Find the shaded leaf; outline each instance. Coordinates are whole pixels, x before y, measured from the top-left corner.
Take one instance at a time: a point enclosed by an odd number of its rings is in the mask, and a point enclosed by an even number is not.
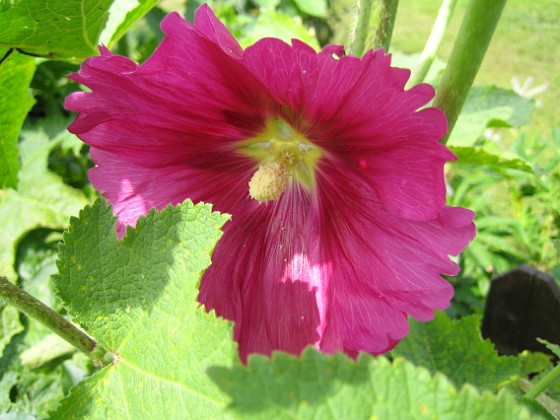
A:
[[[13,306],[8,306],[4,307],[0,307],[0,358],[5,348],[9,343],[13,337],[24,330],[24,326],[21,324],[19,311]]]
[[[459,320],[452,320],[440,311],[432,322],[422,323],[411,320],[411,330],[408,336],[397,345],[392,354],[406,358],[416,365],[425,367],[432,373],[440,372],[444,374],[458,387],[469,383],[481,389],[495,391],[499,384],[515,376],[520,370],[520,361],[514,357],[498,356],[492,343],[487,340],[481,340],[479,328],[480,320],[478,316],[465,317]]]
[[[85,418],[92,419],[123,418],[208,418],[225,407],[225,397],[205,373],[208,366],[218,364],[229,366],[238,358],[230,323],[206,312],[196,301],[196,284],[210,261],[210,255],[221,233],[220,229],[229,217],[212,212],[210,205],[200,204],[195,206],[189,201],[174,208],[170,206],[160,212],[152,211],[137,222],[136,229],[129,229],[123,241],[117,240],[112,209],[99,200],[95,205],[86,207],[80,214],[80,219],[73,218],[60,250],[59,275],[54,278],[60,296],[74,320],[103,345],[118,354],[117,361],[73,388],[69,397],[62,402],[53,418]]]
[[[470,146],[466,147],[450,146],[451,151],[457,156],[458,160],[454,165],[470,164],[479,165],[487,165],[495,167],[501,170],[506,169],[514,169],[526,172],[533,173],[533,168],[524,160],[514,155],[503,155],[495,154],[481,147]]]
[[[26,116],[35,101],[29,91],[29,87],[35,71],[35,63],[33,57],[27,57],[14,51],[5,60],[0,66],[0,184],[0,188],[10,187],[14,189],[17,185],[17,176],[20,166],[17,146],[19,133]]]
[[[49,152],[58,142],[49,140],[48,136],[41,130],[35,130],[22,132],[23,139],[20,145],[20,151],[22,162],[22,167],[19,173],[19,185],[18,190],[9,189],[0,191],[0,218],[3,228],[0,232],[0,273],[14,280],[16,275],[14,268],[15,253],[17,245],[29,231],[40,228],[62,229],[67,226],[69,216],[78,212],[88,201],[81,191],[74,189],[63,183],[59,176],[47,170],[47,163]]]
[[[281,353],[275,353],[271,359],[261,356],[250,356],[248,367],[236,367],[232,368],[216,367],[210,369],[209,374],[230,397],[229,413],[235,418],[284,419],[372,419],[415,419],[419,418],[458,419],[491,419],[504,418],[526,419],[531,418],[530,412],[508,392],[503,391],[496,395],[486,392],[480,393],[468,384],[459,391],[441,374],[431,375],[426,369],[414,366],[409,362],[400,358],[391,363],[385,358],[362,354],[356,362],[342,355],[329,356],[318,353],[314,348],[308,348],[300,359]]]
[[[519,127],[529,123],[534,107],[534,101],[520,96],[514,91],[493,86],[494,87],[473,87],[470,92],[448,142],[449,146],[472,146],[487,127]]]

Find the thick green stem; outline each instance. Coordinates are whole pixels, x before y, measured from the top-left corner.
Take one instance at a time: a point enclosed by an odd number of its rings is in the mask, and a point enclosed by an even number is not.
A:
[[[457,2],[457,0],[444,0],[439,10],[438,15],[434,24],[430,35],[416,67],[412,73],[410,84],[415,85],[423,82],[436,56],[447,29]]]
[[[113,354],[102,347],[93,339],[53,310],[20,288],[8,281],[6,277],[0,276],[0,298],[12,305],[28,316],[40,322],[68,342],[91,358],[98,365],[103,365],[111,363],[114,359]]]
[[[375,49],[383,47],[387,51],[389,47],[394,25],[398,4],[398,0],[358,0],[356,22],[351,37],[351,41],[348,48],[348,53],[360,57],[369,49]]]
[[[525,397],[529,399],[534,399],[542,392],[555,380],[560,377],[560,364],[558,364],[536,384],[526,393]]]
[[[390,46],[399,0],[379,0],[374,3],[374,8],[372,12],[372,26],[376,28],[375,35],[373,42],[373,49],[384,48],[387,52]]]
[[[471,0],[468,6],[456,40],[445,72],[443,76],[433,105],[443,110],[447,117],[449,124],[448,133],[443,142],[446,142],[454,126],[483,59],[504,7],[507,0]]]
[[[356,7],[356,20],[353,31],[351,35],[351,41],[347,52],[350,54],[361,57],[365,51],[370,27],[370,19],[373,0],[358,0],[358,3]]]

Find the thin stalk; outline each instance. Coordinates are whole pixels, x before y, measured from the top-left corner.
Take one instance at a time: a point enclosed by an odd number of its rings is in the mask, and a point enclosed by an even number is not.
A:
[[[440,47],[447,29],[457,2],[457,0],[444,0],[440,8],[429,37],[415,69],[412,73],[410,84],[415,85],[423,82],[435,58]]]
[[[357,13],[355,24],[351,36],[351,40],[348,49],[348,53],[360,57],[369,49],[374,49],[383,48],[388,51],[392,35],[399,0],[359,0],[356,7]]]
[[[62,338],[92,359],[96,365],[102,365],[110,364],[114,359],[114,355],[102,347],[88,335],[47,306],[20,288],[8,281],[6,277],[0,276],[0,298],[12,305],[28,316],[40,322]]]
[[[560,364],[558,364],[549,372],[538,382],[525,394],[525,397],[529,399],[534,399],[542,392],[556,379],[560,377]]]
[[[447,117],[449,126],[448,132],[443,142],[447,142],[478,71],[507,0],[471,0],[468,6],[449,60],[434,101],[434,106],[443,110]]]

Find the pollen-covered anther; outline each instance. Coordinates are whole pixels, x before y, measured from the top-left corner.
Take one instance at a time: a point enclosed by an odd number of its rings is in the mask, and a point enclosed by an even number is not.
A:
[[[273,161],[263,164],[261,164],[249,182],[249,195],[260,203],[264,203],[269,201],[276,200],[279,198],[286,188],[288,183],[288,170],[283,164],[277,161]]]

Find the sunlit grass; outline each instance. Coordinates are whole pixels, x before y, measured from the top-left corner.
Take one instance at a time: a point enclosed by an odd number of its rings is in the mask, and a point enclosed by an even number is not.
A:
[[[504,10],[502,17],[475,83],[480,84],[493,84],[503,87],[511,87],[511,80],[515,75],[523,81],[531,75],[535,78],[534,86],[548,84],[548,91],[536,96],[543,104],[534,115],[532,124],[526,129],[531,132],[549,133],[552,126],[560,126],[560,117],[558,111],[560,101],[560,0],[509,0]],[[400,4],[393,39],[394,49],[409,53],[421,51],[430,31],[439,7],[441,0],[408,0]],[[448,58],[468,0],[459,0],[447,36],[442,45],[439,56],[444,60]]]

